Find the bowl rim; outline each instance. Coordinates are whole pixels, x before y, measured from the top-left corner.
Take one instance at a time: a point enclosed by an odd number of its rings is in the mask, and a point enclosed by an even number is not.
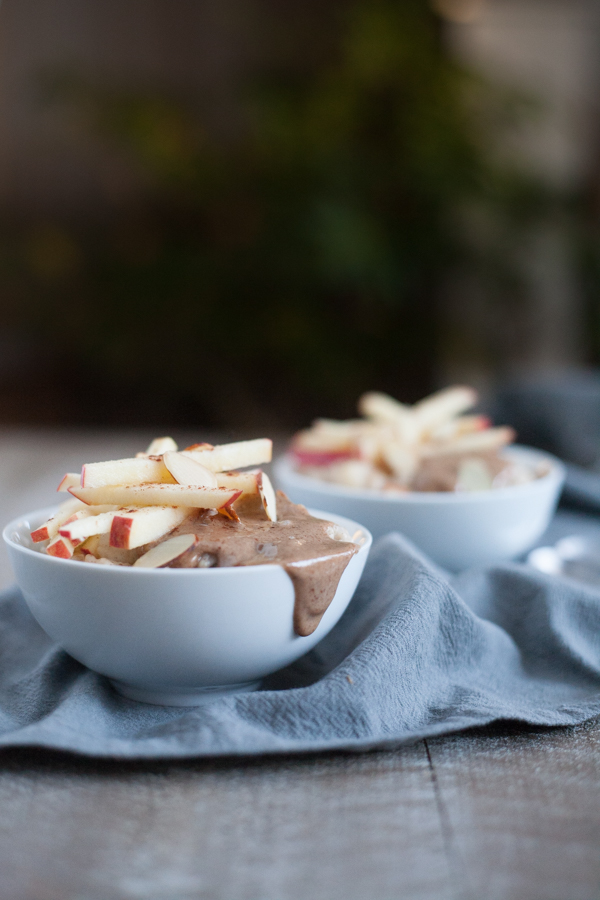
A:
[[[73,563],[79,563],[80,560],[64,559],[48,555],[19,543],[13,539],[13,532],[23,524],[25,520],[43,517],[42,522],[57,510],[57,504],[20,515],[5,525],[2,531],[2,538],[7,546],[28,556],[46,560],[48,564],[66,566],[75,571],[86,570],[94,572],[105,571],[114,573],[135,572],[137,577],[142,575],[147,576],[160,573],[159,577],[190,576],[198,577],[199,572],[204,577],[224,577],[228,573],[244,571],[254,571],[257,577],[266,570],[275,571],[285,571],[284,567],[277,563],[266,563],[249,566],[230,566],[203,568],[148,568],[123,565],[81,565],[73,568]],[[346,523],[354,527],[354,532],[361,531],[364,536],[363,542],[358,545],[358,551],[353,558],[357,558],[364,553],[368,553],[373,542],[373,536],[369,529],[365,526],[345,516],[316,509],[311,507],[307,510],[315,517],[347,526]]]
[[[498,499],[524,499],[522,495],[555,488],[559,489],[564,482],[566,474],[566,466],[560,459],[545,451],[522,445],[511,445],[502,452],[508,456],[513,456],[517,459],[545,462],[549,465],[549,471],[538,478],[524,484],[470,492],[425,492],[409,491],[405,493],[385,493],[376,489],[354,488],[325,481],[300,473],[294,468],[293,459],[289,451],[279,457],[274,463],[274,473],[276,482],[279,478],[289,480],[296,487],[323,493],[324,499],[328,496],[352,500],[376,502],[384,504],[412,505],[443,504],[472,504],[483,503]]]

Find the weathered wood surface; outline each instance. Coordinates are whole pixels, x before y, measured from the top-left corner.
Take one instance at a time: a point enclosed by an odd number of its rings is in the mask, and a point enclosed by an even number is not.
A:
[[[596,900],[600,895],[600,724],[596,722],[573,729],[525,730],[518,726],[496,726],[476,734],[452,736],[427,742],[449,855],[449,863],[461,882],[464,897],[491,900]]]
[[[51,760],[23,759],[22,754],[7,754],[0,779],[0,896],[26,900],[61,900],[65,898],[178,900],[182,898],[237,900],[360,900],[409,897],[445,900],[453,895],[427,756],[423,744],[397,753],[331,758],[270,760],[257,763],[118,766]]]
[[[599,900],[600,888],[600,723],[574,729],[530,730],[505,725],[429,741],[394,752],[245,761],[123,764],[30,750],[0,752],[0,900],[288,900]],[[150,435],[52,435],[9,433],[0,436],[0,504],[4,520],[54,501],[56,476],[88,459],[126,455],[135,451]],[[0,574],[6,583],[10,577],[6,567]]]
[[[0,897],[4,900],[192,900],[550,900],[597,900],[600,893],[600,754],[598,748],[599,726],[530,732],[505,726],[419,744],[398,751],[351,756],[335,755],[255,761],[122,764],[85,760],[39,751],[7,751],[0,755]]]

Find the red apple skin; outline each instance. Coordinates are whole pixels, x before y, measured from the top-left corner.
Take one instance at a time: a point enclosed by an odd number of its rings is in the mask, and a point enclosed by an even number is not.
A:
[[[220,510],[227,510],[234,513],[234,517],[240,519],[232,508],[233,504],[239,499],[243,492],[240,488],[229,500],[220,507]]]
[[[69,540],[73,547],[77,547],[80,544],[84,542],[87,538],[73,538],[67,528],[63,530],[64,526],[61,526],[61,529],[59,529],[59,534],[60,536]]]
[[[57,488],[57,492],[61,492],[64,484],[68,480],[69,476],[70,473],[66,473]],[[80,480],[80,485],[81,483],[81,478]]]
[[[133,522],[131,517],[121,516],[115,516],[112,523],[109,541],[110,546],[115,548],[128,549],[129,545],[129,539]]]
[[[46,524],[45,524],[30,534],[33,542],[40,542],[46,540],[50,537]],[[73,515],[62,524],[61,528],[64,528],[64,526],[76,519],[76,515]]]
[[[317,467],[330,465],[336,462],[358,458],[358,454],[352,450],[338,451],[318,451],[304,450],[300,448],[292,448],[292,453],[298,463],[302,465],[313,466]]]
[[[60,539],[53,541],[48,547],[46,552],[50,555],[59,558],[66,559],[70,559],[72,555],[72,551],[64,539],[60,537]]]
[[[83,542],[86,538],[79,540],[73,540],[68,532],[67,526],[71,523],[78,520],[77,514],[74,514],[61,525],[59,529],[59,535],[68,539],[74,547]]]
[[[184,447],[184,451],[200,450],[213,450],[214,446],[208,443],[202,442],[204,443],[199,443],[193,444],[185,448]]]

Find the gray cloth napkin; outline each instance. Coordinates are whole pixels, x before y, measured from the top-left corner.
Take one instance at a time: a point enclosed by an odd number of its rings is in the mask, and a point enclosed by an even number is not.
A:
[[[551,726],[576,724],[600,714],[600,592],[514,564],[471,571],[451,579],[434,567],[399,535],[388,535],[375,545],[355,597],[335,629],[305,658],[267,680],[262,691],[221,698],[196,708],[166,708],[128,701],[115,693],[106,679],[89,671],[51,643],[32,618],[17,588],[0,595],[0,746],[37,745],[98,756],[129,758],[248,755],[344,749],[354,751],[395,745],[504,719]]]

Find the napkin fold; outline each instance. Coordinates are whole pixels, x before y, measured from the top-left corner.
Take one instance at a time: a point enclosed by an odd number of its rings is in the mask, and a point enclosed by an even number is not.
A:
[[[600,714],[600,591],[539,573],[521,564],[508,564],[473,570],[451,578],[436,568],[403,538],[394,533],[376,542],[353,601],[336,627],[316,648],[296,663],[266,680],[261,691],[220,698],[195,708],[158,707],[124,699],[114,691],[106,679],[86,669],[54,645],[34,621],[16,587],[0,595],[0,746],[43,746],[91,755],[130,758],[250,755],[341,749],[351,751],[388,747],[501,719],[551,726],[576,724]]]

